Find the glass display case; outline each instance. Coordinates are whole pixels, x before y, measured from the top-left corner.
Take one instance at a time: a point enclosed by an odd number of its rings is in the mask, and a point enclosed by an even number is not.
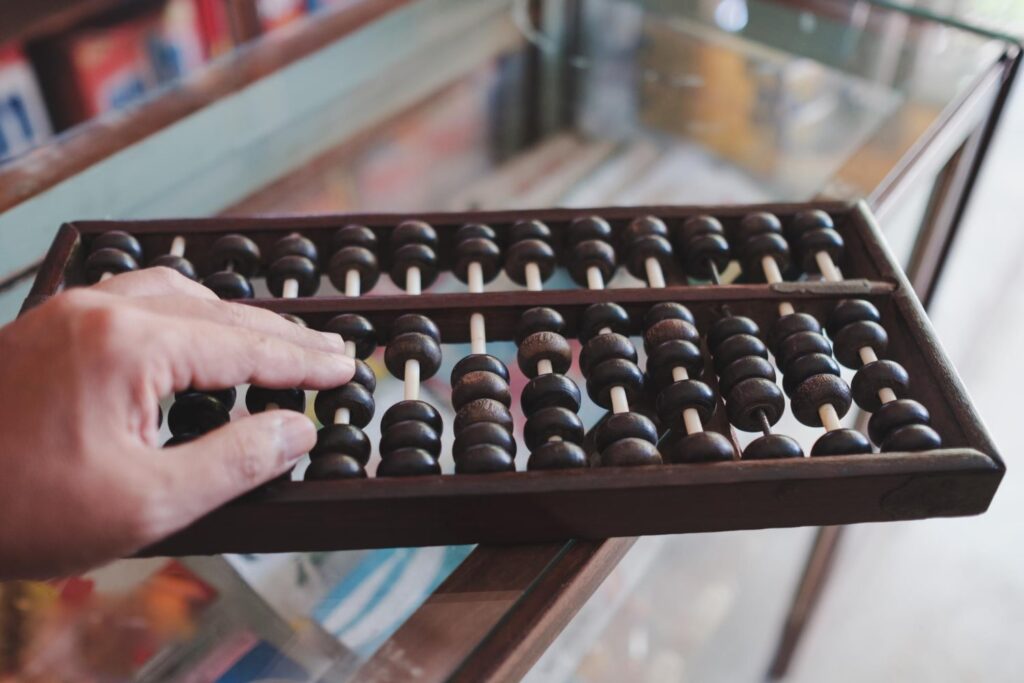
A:
[[[624,0],[349,2],[284,28],[210,64],[203,71],[119,114],[90,122],[0,167],[0,316],[12,318],[28,292],[30,276],[61,222],[71,219],[605,205],[711,203],[866,198],[879,216],[894,250],[926,301],[956,229],[1018,63],[1017,45],[934,17],[864,2],[760,0]],[[5,584],[0,595],[0,673],[42,680],[63,675],[82,680],[405,679],[504,679],[601,681],[759,677],[777,654],[775,672],[782,672],[828,563],[804,561],[828,556],[831,530],[792,529],[515,547],[434,548],[186,559],[182,561],[127,560],[61,584]]]

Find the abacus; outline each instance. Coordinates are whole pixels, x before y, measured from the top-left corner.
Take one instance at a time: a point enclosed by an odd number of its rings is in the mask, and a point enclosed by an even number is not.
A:
[[[314,412],[322,427],[301,481],[285,477],[243,496],[144,553],[148,554],[299,551],[440,544],[545,542],[568,539],[898,520],[982,513],[988,507],[1005,469],[903,274],[890,256],[864,203],[816,203],[741,206],[662,206],[424,214],[74,222],[62,226],[38,274],[26,308],[61,290],[149,264],[165,265],[207,284],[217,295],[273,310],[300,324],[341,334],[358,368],[353,382],[315,396]],[[170,408],[168,449],[228,421],[237,390],[214,392],[183,391]],[[438,373],[452,345],[469,343],[451,372],[450,406],[422,400],[420,385]],[[305,392],[249,387],[244,402],[250,412],[275,407],[306,410]],[[363,430],[378,411],[373,394],[382,382],[401,382],[403,399],[385,408],[376,450]],[[842,422],[855,405],[870,416],[865,433]],[[587,399],[607,412],[587,426],[578,414]],[[451,430],[454,471],[442,472],[445,430]],[[495,342],[516,341],[515,359],[489,353]],[[366,362],[382,347],[385,372],[377,375]],[[801,439],[785,425],[794,419],[817,434]]]

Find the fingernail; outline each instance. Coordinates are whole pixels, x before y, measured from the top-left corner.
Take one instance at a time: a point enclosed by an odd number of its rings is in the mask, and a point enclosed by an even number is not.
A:
[[[282,459],[287,462],[293,462],[309,451],[315,443],[316,437],[315,425],[305,416],[293,411],[281,411],[278,426],[278,435],[281,446]]]

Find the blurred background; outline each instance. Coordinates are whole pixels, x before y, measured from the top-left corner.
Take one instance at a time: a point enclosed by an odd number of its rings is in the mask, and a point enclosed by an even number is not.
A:
[[[1016,642],[1024,627],[1024,488],[1016,469],[1016,392],[1024,377],[1017,340],[1024,336],[1023,194],[1017,186],[1024,152],[1024,99],[1016,78],[1024,4],[1010,0],[883,2],[827,0],[315,0],[42,0],[32,3],[0,1],[0,322],[14,318],[58,225],[71,219],[534,207],[866,199],[931,314],[935,327],[1010,468],[990,511],[981,517],[816,530],[807,528],[639,539],[526,675],[529,681],[743,681],[775,676],[797,681],[1020,679],[1024,657]],[[0,680],[360,680],[371,663],[396,660],[396,632],[473,551],[472,547],[123,561],[66,581],[0,585]],[[450,388],[437,378],[425,387],[435,404],[447,405]],[[439,672],[455,672],[463,655],[442,653]],[[631,285],[625,273],[612,286]]]

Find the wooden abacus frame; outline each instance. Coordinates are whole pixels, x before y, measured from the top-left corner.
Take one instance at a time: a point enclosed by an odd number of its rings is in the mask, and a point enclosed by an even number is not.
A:
[[[667,287],[487,292],[483,294],[439,294],[253,300],[247,303],[300,316],[315,328],[340,312],[358,312],[372,321],[384,344],[392,320],[405,312],[424,313],[438,323],[444,343],[468,342],[468,315],[479,310],[487,315],[489,340],[512,340],[516,322],[525,309],[543,304],[561,311],[573,336],[581,311],[594,302],[613,301],[625,307],[638,329],[643,312],[657,301],[677,301],[691,308],[703,333],[726,303],[734,313],[752,317],[766,330],[777,315],[778,302],[789,301],[822,319],[842,297],[866,298],[877,306],[891,341],[886,357],[902,363],[911,376],[912,396],[927,407],[946,447],[926,452],[645,467],[333,481],[273,483],[226,505],[143,553],[164,555],[297,551],[474,543],[525,543],[641,535],[900,520],[978,514],[986,510],[1006,469],[902,271],[894,262],[865,203],[817,203],[736,206],[670,206],[427,214],[72,222],[62,226],[37,276],[25,309],[82,280],[84,255],[91,237],[116,228],[136,235],[147,254],[167,253],[175,235],[187,237],[189,255],[201,273],[212,270],[202,257],[219,235],[243,232],[268,253],[274,240],[297,230],[314,241],[323,254],[329,254],[332,233],[348,222],[369,226],[386,246],[391,228],[408,217],[426,220],[438,230],[441,267],[451,263],[455,231],[466,222],[484,222],[494,228],[503,247],[508,227],[517,220],[536,218],[551,226],[556,253],[563,255],[564,227],[576,217],[598,213],[618,229],[638,215],[656,215],[671,229],[689,216],[708,213],[720,219],[729,235],[743,215],[752,211],[772,211],[785,222],[797,211],[817,207],[830,213],[847,244],[841,268],[851,278],[839,283],[791,282],[780,284],[688,285],[679,269],[666,268]],[[724,409],[719,409],[708,427],[730,435]],[[383,271],[390,265],[386,247],[378,253]]]

